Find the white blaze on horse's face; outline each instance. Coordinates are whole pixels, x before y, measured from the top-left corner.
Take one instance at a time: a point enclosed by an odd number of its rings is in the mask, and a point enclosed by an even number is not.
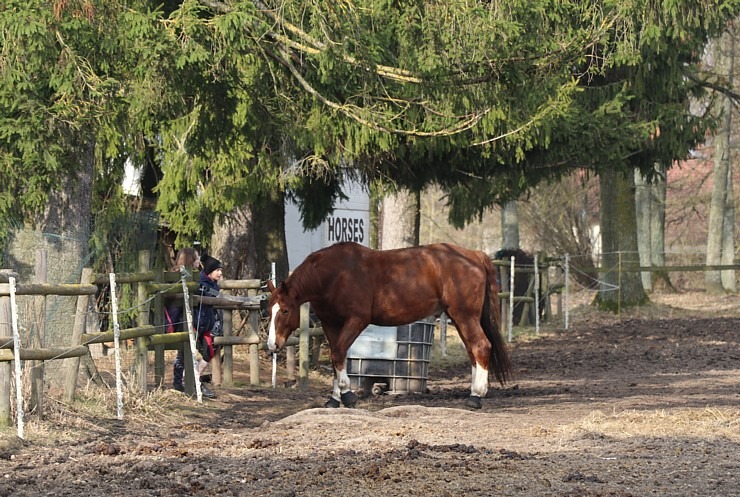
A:
[[[276,348],[276,330],[275,323],[277,315],[280,310],[280,306],[277,303],[272,306],[271,313],[271,317],[268,336],[267,347],[271,352],[275,352]]]

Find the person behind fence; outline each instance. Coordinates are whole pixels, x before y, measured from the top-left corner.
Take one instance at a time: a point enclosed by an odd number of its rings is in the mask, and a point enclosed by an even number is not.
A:
[[[165,321],[167,333],[187,331],[187,327],[183,310],[183,303],[182,298],[171,300],[169,305],[165,307]],[[200,256],[197,250],[191,247],[183,247],[178,251],[174,265],[170,270],[174,272],[179,272],[181,267],[185,267],[187,271],[198,270],[202,267]],[[173,388],[178,391],[184,392],[184,356],[183,347],[187,344],[179,344],[176,358],[173,367]]]
[[[201,357],[198,364],[199,374],[203,378],[203,372],[206,368],[215,354],[219,353],[218,348],[214,346],[213,341],[214,337],[223,335],[223,310],[217,309],[212,305],[203,303],[201,299],[195,306],[194,311],[197,335],[197,348]],[[222,294],[218,283],[223,277],[223,265],[218,259],[208,256],[204,256],[202,262],[203,266],[197,292],[202,297],[218,297]],[[201,384],[201,389],[203,396],[212,398],[216,395],[205,385]]]

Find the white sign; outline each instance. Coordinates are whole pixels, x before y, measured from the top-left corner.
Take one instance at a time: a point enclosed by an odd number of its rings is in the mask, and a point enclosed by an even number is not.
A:
[[[306,231],[302,227],[298,206],[290,202],[286,202],[285,215],[285,225],[286,239],[289,263],[289,271],[293,270],[312,252],[339,242],[352,241],[368,247],[370,242],[369,199],[368,193],[358,183],[348,183],[343,186],[343,190],[348,200],[338,202],[333,213],[322,224],[318,229]]]
[[[336,209],[328,220],[324,222],[325,233],[324,240],[324,246],[328,246],[335,243],[340,242],[350,241],[362,244],[367,246],[369,216],[367,212],[340,209]]]

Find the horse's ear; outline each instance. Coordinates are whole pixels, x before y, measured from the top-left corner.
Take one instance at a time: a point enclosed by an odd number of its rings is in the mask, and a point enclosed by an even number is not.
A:
[[[268,280],[266,285],[267,289],[270,293],[273,293],[275,290],[276,289],[274,285],[271,280]]]

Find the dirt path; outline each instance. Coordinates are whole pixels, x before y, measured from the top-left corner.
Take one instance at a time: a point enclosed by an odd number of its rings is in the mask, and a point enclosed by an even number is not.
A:
[[[517,378],[505,389],[493,388],[479,412],[462,407],[469,390],[469,365],[451,365],[430,369],[429,394],[372,396],[359,401],[357,409],[321,409],[328,392],[328,374],[315,372],[308,390],[259,388],[221,389],[217,400],[202,407],[172,391],[161,395],[162,402],[177,405],[178,417],[187,412],[188,420],[162,418],[163,425],[83,419],[87,436],[58,437],[59,429],[22,444],[8,444],[0,453],[0,496],[133,496],[212,495],[257,496],[380,495],[459,496],[463,495],[572,496],[740,496],[740,318],[677,319],[663,320],[626,319],[617,323],[585,322],[566,332],[518,342],[511,347]]]

